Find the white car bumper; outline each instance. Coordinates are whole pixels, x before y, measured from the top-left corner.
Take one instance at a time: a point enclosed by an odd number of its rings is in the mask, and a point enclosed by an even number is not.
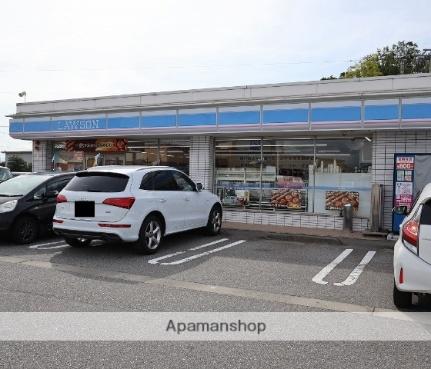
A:
[[[398,240],[395,245],[394,250],[394,277],[397,288],[401,291],[425,293],[431,293],[431,265],[407,249],[403,244],[401,240]],[[403,267],[404,283],[400,284],[399,281],[400,269]]]
[[[100,226],[98,222],[79,221],[67,219],[61,219],[62,223],[56,223],[54,220],[53,229],[56,234],[66,237],[79,237],[91,239],[100,239],[113,241],[134,242],[138,240],[140,230],[134,222],[129,222],[125,219],[122,219],[121,222],[108,223],[112,226],[104,227]],[[118,228],[125,225],[131,225],[127,228]]]

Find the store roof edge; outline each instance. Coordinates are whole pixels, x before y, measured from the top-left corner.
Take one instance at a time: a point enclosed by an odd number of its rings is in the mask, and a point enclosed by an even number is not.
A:
[[[247,85],[226,87],[180,90],[102,96],[54,100],[36,101],[16,104],[18,112],[7,116],[13,118],[20,118],[28,116],[41,116],[106,112],[144,110],[151,110],[163,108],[170,109],[180,108],[203,107],[218,105],[226,105],[242,103],[249,104],[291,102],[302,102],[320,100],[325,101],[338,99],[342,100],[375,97],[380,98],[404,95],[419,95],[431,93],[431,73],[424,74],[389,76],[384,76],[365,78],[345,79],[265,84]],[[247,90],[286,87],[316,86],[331,84],[364,83],[369,82],[410,80],[420,79],[425,78],[430,80],[429,86],[417,88],[394,88],[392,82],[392,88],[373,89],[368,91],[359,89],[355,91],[326,93],[307,93],[278,96],[262,97],[249,96],[240,98],[211,99],[195,101],[193,100],[165,102],[154,104],[113,105],[112,107],[70,108],[52,110],[18,111],[23,107],[39,106],[51,104],[64,104],[113,99],[142,98],[154,96],[165,97],[183,94],[195,94],[239,90]]]

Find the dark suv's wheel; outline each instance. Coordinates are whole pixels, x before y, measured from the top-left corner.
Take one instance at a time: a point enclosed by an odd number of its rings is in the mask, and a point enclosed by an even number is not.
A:
[[[411,307],[412,303],[412,293],[410,292],[406,292],[398,290],[394,281],[393,294],[393,300],[394,304],[397,308],[404,309]]]
[[[161,220],[156,215],[149,215],[144,221],[141,227],[139,240],[133,243],[132,246],[134,250],[141,254],[151,254],[155,253],[159,249],[163,235],[163,228]]]
[[[206,232],[210,235],[216,235],[220,232],[222,224],[222,211],[220,205],[214,205],[209,215],[208,222],[206,228]]]
[[[90,244],[91,240],[83,238],[71,238],[67,237],[66,239],[65,237],[65,242],[71,246],[75,248],[82,248],[87,246]]]
[[[15,242],[21,244],[26,244],[34,242],[38,238],[39,232],[39,225],[38,221],[34,218],[30,216],[20,216],[15,222],[12,228],[12,237]]]

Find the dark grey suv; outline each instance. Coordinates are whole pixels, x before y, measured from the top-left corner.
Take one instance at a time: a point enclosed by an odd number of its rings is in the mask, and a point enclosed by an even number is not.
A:
[[[0,183],[5,181],[13,177],[9,169],[4,167],[0,167]]]
[[[52,227],[52,221],[56,206],[56,199],[57,195],[75,175],[75,173],[34,173],[15,177],[0,183],[0,231],[7,231],[14,241],[21,244],[30,243],[36,240],[43,229]]]

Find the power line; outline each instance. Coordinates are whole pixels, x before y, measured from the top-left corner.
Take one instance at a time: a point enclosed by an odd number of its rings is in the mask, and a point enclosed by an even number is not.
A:
[[[107,67],[103,68],[97,67],[93,68],[89,67],[77,68],[42,68],[42,67],[26,69],[27,68],[0,69],[0,73],[8,73],[14,71],[20,71],[25,70],[50,73],[53,72],[60,72],[81,71],[92,72],[116,70],[126,70],[135,71],[160,68],[177,69],[192,69],[225,68],[248,67],[246,66],[257,67],[268,67],[288,65],[320,64],[349,63],[358,62],[360,59],[346,59],[344,60],[324,60],[320,61],[312,60],[286,61],[267,63],[244,63],[222,64],[219,63],[215,64],[187,65],[162,65],[155,62],[156,65],[151,65],[132,67]]]

